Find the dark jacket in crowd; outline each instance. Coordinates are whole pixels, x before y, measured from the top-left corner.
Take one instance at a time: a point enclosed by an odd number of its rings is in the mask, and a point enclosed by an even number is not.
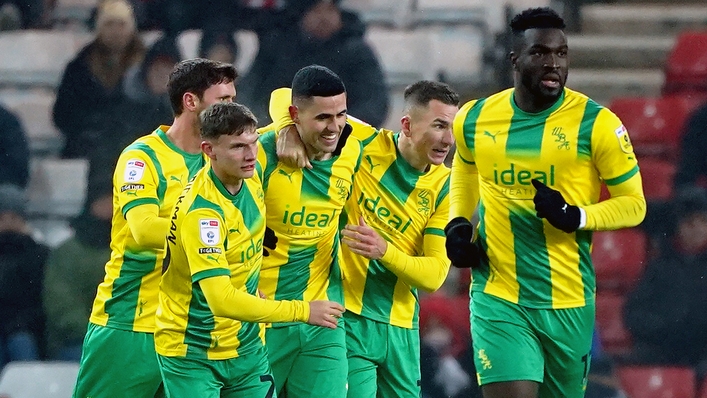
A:
[[[634,291],[629,294],[624,310],[625,323],[633,336],[637,351],[647,348],[649,352],[636,352],[637,357],[670,364],[696,364],[707,354],[707,250],[697,255],[689,255],[678,252],[672,245],[666,245],[661,256],[649,264]]]
[[[268,105],[271,91],[283,87],[289,87],[296,72],[303,67],[313,64],[317,64],[327,67],[340,76],[347,88],[347,103],[348,113],[375,126],[381,126],[386,119],[389,100],[383,72],[380,64],[373,50],[364,40],[365,26],[357,15],[346,11],[342,11],[342,29],[326,41],[321,41],[307,36],[300,28],[298,23],[292,23],[260,36],[261,43],[259,51],[249,71],[238,85],[238,101],[247,105],[253,110],[261,125],[269,124]]]
[[[125,126],[129,125],[131,115],[120,112],[127,100],[122,88],[122,82],[126,70],[132,65],[142,59],[142,43],[137,41],[131,45],[130,54],[126,59],[124,67],[91,67],[92,62],[99,63],[103,50],[98,42],[94,41],[83,48],[67,66],[58,89],[53,110],[53,121],[64,137],[66,142],[61,156],[67,158],[88,157],[95,148],[105,147],[122,149],[121,144],[124,140]],[[97,76],[93,70],[101,71],[102,77]]]
[[[680,148],[681,154],[678,169],[674,181],[676,188],[693,185],[698,181],[700,177],[707,178],[707,150],[707,103],[698,108],[691,116],[686,124]]]
[[[27,138],[26,135],[18,118],[8,110],[0,105],[0,183],[10,183],[25,188],[29,179],[29,161],[30,157]]]
[[[42,286],[45,266],[49,251],[47,247],[38,243],[28,235],[8,231],[0,233],[0,333],[6,335],[21,331],[33,332],[38,341],[42,339],[44,321],[42,303]]]

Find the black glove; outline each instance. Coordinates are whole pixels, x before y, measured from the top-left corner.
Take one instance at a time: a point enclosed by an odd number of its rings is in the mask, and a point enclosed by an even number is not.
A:
[[[456,217],[447,224],[444,230],[446,237],[445,248],[446,246],[447,257],[451,260],[451,264],[455,267],[460,268],[476,268],[480,265],[479,256],[479,247],[471,242],[473,235],[474,228],[470,221],[463,217]]]
[[[276,235],[272,229],[266,226],[266,228],[263,240],[263,256],[266,257],[270,255],[268,250],[265,249],[275,250],[278,239]]]
[[[577,206],[569,205],[560,192],[548,187],[537,179],[532,179],[531,182],[537,191],[533,199],[538,218],[546,218],[549,223],[556,228],[568,233],[574,232],[579,228],[581,217],[580,210]]]

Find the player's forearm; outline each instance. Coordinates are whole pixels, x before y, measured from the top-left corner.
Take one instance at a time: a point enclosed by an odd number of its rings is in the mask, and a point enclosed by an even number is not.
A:
[[[642,222],[646,214],[646,201],[643,193],[640,173],[626,181],[614,186],[609,186],[609,190],[611,194],[611,198],[593,205],[582,207],[586,213],[586,225],[581,229],[590,230],[611,230],[635,226]]]
[[[135,207],[129,210],[125,215],[129,229],[136,243],[142,247],[154,249],[163,249],[165,244],[165,239],[170,227],[170,220],[168,219],[159,217],[159,207],[154,204],[143,204]]]
[[[214,315],[247,322],[271,323],[280,322],[306,322],[309,318],[309,303],[302,301],[268,300],[257,297],[237,289],[231,283],[229,276],[217,276],[203,279],[198,282],[201,287],[208,304]]]
[[[432,292],[438,289],[446,279],[450,264],[444,252],[444,238],[440,236],[430,235],[425,235],[425,256],[410,256],[389,243],[386,252],[380,260],[386,268],[392,272],[401,280],[411,286],[428,292]]]
[[[475,164],[470,163],[460,157],[458,153],[454,156],[450,180],[450,213],[449,218],[452,219],[460,216],[469,219],[471,219],[480,197],[478,178],[478,171]]]

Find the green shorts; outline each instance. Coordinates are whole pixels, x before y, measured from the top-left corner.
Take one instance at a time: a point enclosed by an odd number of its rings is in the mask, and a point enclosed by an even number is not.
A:
[[[344,312],[349,372],[349,382],[348,397],[353,398],[400,397],[415,398],[420,397],[420,341],[418,329],[407,329],[372,320],[350,312]]]
[[[179,357],[169,357],[158,355],[158,359],[166,393],[168,398],[190,398],[194,397],[209,398],[270,398],[275,397],[275,387],[267,357],[266,349],[262,346],[256,351],[236,358],[221,360],[214,360]]]
[[[267,328],[265,337],[267,349],[278,394],[289,398],[312,397],[346,398],[347,369],[345,335],[343,320],[340,320],[338,329],[331,329],[305,324],[298,324]]]
[[[559,397],[568,398],[580,398],[584,396],[589,368],[595,309],[594,303],[583,307],[566,309],[534,309],[521,306],[482,292],[473,292],[470,306],[472,339],[475,363],[479,385],[506,381],[529,380],[540,383],[539,398]]]
[[[84,339],[78,376],[73,398],[143,398],[164,397],[164,393],[156,353],[154,347],[154,335],[149,333],[121,330],[89,323],[87,332]]]

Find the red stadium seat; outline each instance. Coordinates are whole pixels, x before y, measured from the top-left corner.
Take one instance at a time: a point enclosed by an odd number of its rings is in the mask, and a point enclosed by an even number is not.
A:
[[[665,84],[663,88],[663,94],[674,93],[684,91],[707,91],[707,31],[694,31],[690,32],[685,32],[679,35],[673,48],[668,56],[666,63],[665,78]]]
[[[689,368],[667,367],[621,367],[617,371],[622,388],[629,398],[691,398],[695,397],[695,374],[693,370]]]
[[[652,200],[663,201],[671,198],[673,193],[673,181],[677,168],[675,164],[667,161],[650,158],[639,159],[639,164],[645,196],[647,200]]]
[[[630,334],[623,322],[623,308],[625,299],[621,294],[604,292],[598,291],[596,299],[596,325],[603,351],[611,355],[615,355],[626,354],[632,346],[632,339]]]
[[[636,154],[642,156],[662,157],[671,160],[677,159],[680,149],[680,142],[686,120],[694,109],[702,103],[702,97],[676,95],[657,98],[622,97],[612,100],[609,107],[621,120],[628,131]]]
[[[626,292],[631,289],[644,270],[646,253],[646,237],[642,230],[635,228],[612,231],[599,231],[594,234],[593,241],[592,257],[597,279],[597,291],[610,290],[618,292]]]

